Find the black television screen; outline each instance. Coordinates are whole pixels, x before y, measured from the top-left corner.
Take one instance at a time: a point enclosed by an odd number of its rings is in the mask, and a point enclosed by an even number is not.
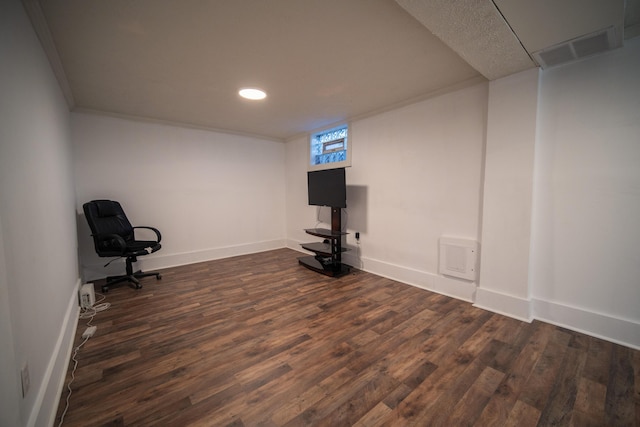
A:
[[[345,168],[338,168],[336,169],[320,170],[307,172],[308,176],[308,199],[309,205],[325,206],[341,208],[346,208],[346,189]]]

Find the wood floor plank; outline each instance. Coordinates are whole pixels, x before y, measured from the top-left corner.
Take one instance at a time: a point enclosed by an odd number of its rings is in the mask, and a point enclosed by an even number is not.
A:
[[[528,382],[531,375],[549,340],[554,327],[535,322],[522,330],[519,336],[515,338],[517,343],[522,335],[528,337],[528,342],[517,355],[516,359],[511,365],[511,369],[507,371],[505,377],[485,407],[478,421],[478,425],[502,425],[506,423],[520,395],[527,390]]]
[[[588,419],[592,425],[605,425],[605,408],[606,386],[581,376],[579,380],[575,403],[573,410],[572,423],[578,425]]]
[[[302,391],[296,395],[288,399],[283,399],[279,405],[274,410],[271,420],[277,425],[282,425],[299,416],[306,410],[316,405],[321,400],[327,397],[330,392],[342,386],[346,383],[352,381],[355,377],[354,373],[346,368],[342,368],[327,377],[318,384],[309,385]]]
[[[527,382],[527,386],[518,399],[542,412],[546,405],[559,373],[568,345],[570,335],[564,332],[558,330],[554,330],[551,335],[546,347],[542,354],[538,360],[534,369]]]
[[[451,387],[447,387],[436,396],[430,397],[431,401],[427,402],[423,400],[422,405],[424,407],[419,414],[412,418],[412,423],[428,426],[433,425],[456,425],[448,422],[458,402],[462,399],[465,394],[479,378],[483,371],[483,367],[480,361],[476,360],[471,360],[468,362],[458,362],[460,369],[451,371],[456,373],[455,386]]]
[[[568,425],[571,418],[571,414],[575,404],[578,386],[578,381],[582,373],[586,357],[586,352],[571,347],[567,349],[560,370],[556,378],[554,386],[550,394],[539,422],[544,425]]]
[[[541,412],[535,408],[521,401],[517,401],[509,415],[503,427],[533,427],[538,425]]]
[[[455,405],[451,414],[446,421],[448,425],[452,425],[461,426],[466,425],[470,426],[474,424],[477,419],[482,412],[486,404],[489,400],[502,380],[505,374],[490,367],[486,367],[478,377],[476,381],[470,386],[463,396]]]
[[[385,425],[388,421],[391,411],[389,407],[380,401],[373,409],[368,412],[361,418],[353,424],[356,427],[377,427]]]
[[[640,425],[640,351],[632,351],[631,360],[632,365],[634,372],[634,394],[635,410],[636,408],[635,415],[636,425]]]
[[[606,422],[611,425],[622,426],[633,426],[636,422],[636,403],[634,397],[634,374],[631,360],[633,357],[629,348],[614,344],[613,346],[612,361],[609,372],[609,380],[605,402]]]
[[[106,295],[111,307],[95,316],[96,334],[78,351],[78,365],[64,426],[276,426],[325,425],[330,426],[487,425],[638,425],[640,402],[640,352],[541,322],[526,323],[475,308],[471,304],[357,270],[338,279],[323,276],[298,265],[296,251],[284,249],[166,269],[161,280],[143,279],[143,288],[115,287]],[[80,320],[75,343],[79,345],[86,320]],[[61,396],[58,420],[64,409],[66,387]]]

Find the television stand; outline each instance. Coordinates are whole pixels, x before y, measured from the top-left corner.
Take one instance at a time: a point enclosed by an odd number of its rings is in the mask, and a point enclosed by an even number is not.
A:
[[[315,253],[315,255],[302,257],[298,258],[299,264],[319,273],[332,277],[337,277],[350,273],[351,267],[341,262],[341,254],[348,249],[342,247],[342,236],[349,234],[341,231],[341,208],[332,207],[332,220],[331,229],[317,228],[309,229],[305,229],[305,233],[315,236],[323,238],[324,242],[305,243],[301,244],[302,248]]]

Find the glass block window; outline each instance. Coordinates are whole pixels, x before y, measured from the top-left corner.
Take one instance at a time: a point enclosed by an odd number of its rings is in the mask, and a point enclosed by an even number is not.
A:
[[[339,164],[348,161],[348,125],[345,125],[325,130],[311,135],[310,144],[310,166],[319,166],[323,165],[339,167]]]

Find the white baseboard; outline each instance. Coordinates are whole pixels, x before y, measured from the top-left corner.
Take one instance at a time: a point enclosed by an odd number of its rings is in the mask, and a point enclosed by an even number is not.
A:
[[[420,288],[469,302],[473,301],[476,287],[474,282],[458,279],[450,278],[427,272],[365,257],[359,257],[354,250],[350,252],[345,252],[342,256],[342,261],[346,264],[361,270]],[[299,242],[292,240],[287,240],[287,247],[304,253],[310,253],[302,249]]]
[[[514,318],[527,322],[533,321],[531,310],[531,301],[527,299],[522,298],[478,287],[475,297],[474,306],[483,309]]]
[[[467,281],[449,278],[432,273],[369,258],[361,258],[364,271],[405,283],[419,288],[469,302],[473,301],[476,288],[475,283]]]
[[[459,299],[472,303],[474,302],[477,289],[477,283],[460,279],[451,278],[444,276],[436,276],[435,288],[429,290]]]
[[[533,314],[535,318],[545,322],[559,326],[629,347],[637,349],[640,349],[640,323],[632,320],[619,318],[612,316],[562,304],[538,299],[533,299]]]
[[[263,241],[231,246],[214,248],[182,253],[166,254],[161,251],[151,255],[143,257],[139,257],[135,269],[140,270],[147,271],[191,264],[242,255],[262,252],[270,250],[279,249],[285,247],[285,239],[277,239],[275,240]],[[103,261],[108,259],[104,258],[99,263],[83,264],[83,276],[86,281],[98,280],[107,276],[114,275],[123,274],[124,270],[124,260],[118,260],[105,269]]]
[[[54,424],[56,414],[62,391],[64,387],[65,379],[70,358],[73,347],[75,334],[77,327],[77,321],[80,309],[78,301],[78,290],[82,281],[78,279],[75,287],[69,299],[68,305],[55,347],[50,359],[40,388],[27,423],[28,426],[50,426]]]

